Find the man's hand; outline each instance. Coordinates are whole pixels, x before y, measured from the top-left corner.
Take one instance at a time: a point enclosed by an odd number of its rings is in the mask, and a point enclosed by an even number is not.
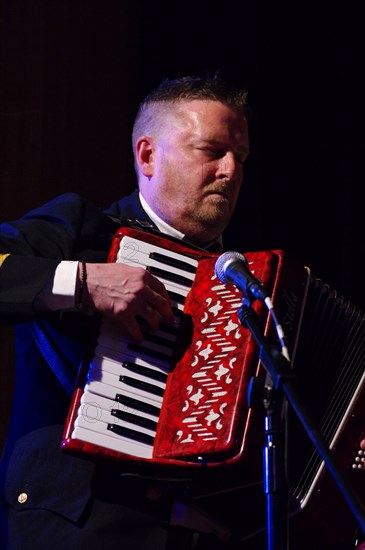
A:
[[[134,267],[119,263],[96,264],[86,263],[86,280],[82,305],[94,309],[104,316],[121,325],[121,332],[126,332],[133,340],[142,341],[143,337],[137,317],[144,319],[153,330],[157,329],[161,323],[173,324],[174,318],[167,291],[162,283],[145,269],[141,267]]]

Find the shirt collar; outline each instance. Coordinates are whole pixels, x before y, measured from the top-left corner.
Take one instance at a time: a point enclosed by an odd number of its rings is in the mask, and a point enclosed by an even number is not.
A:
[[[144,210],[149,217],[155,224],[161,232],[173,237],[183,240],[186,238],[184,234],[168,224],[164,221],[153,211],[139,191],[139,198],[142,206]],[[223,249],[223,243],[222,238],[220,235],[218,238],[211,242],[204,245],[204,249],[216,252],[221,252]]]
[[[171,226],[165,222],[153,211],[139,191],[139,196],[142,206],[146,213],[155,224],[161,232],[174,237],[178,238],[182,240],[184,239],[185,235]]]

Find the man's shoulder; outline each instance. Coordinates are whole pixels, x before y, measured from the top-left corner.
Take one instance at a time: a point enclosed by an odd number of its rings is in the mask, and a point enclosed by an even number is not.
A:
[[[66,192],[55,197],[29,213],[31,216],[39,212],[49,212],[74,214],[83,213],[99,213],[118,220],[129,219],[146,219],[147,217],[140,203],[138,189],[111,203],[109,207],[105,208],[101,208],[88,199],[76,192]]]
[[[138,190],[134,190],[133,192],[112,203],[108,209],[104,210],[104,213],[113,218],[120,220],[132,219],[133,220],[148,220],[148,218],[142,207],[141,203],[139,199],[139,195]]]
[[[43,213],[54,213],[66,211],[73,211],[83,209],[88,202],[87,200],[77,193],[73,192],[67,192],[54,197],[41,205],[33,209],[27,213],[24,217],[33,217]]]

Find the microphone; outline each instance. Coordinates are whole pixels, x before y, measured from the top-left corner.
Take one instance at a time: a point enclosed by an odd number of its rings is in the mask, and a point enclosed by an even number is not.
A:
[[[234,284],[245,296],[251,300],[252,298],[264,301],[269,297],[269,295],[262,282],[253,275],[249,268],[247,260],[242,254],[234,251],[228,251],[219,256],[215,264],[215,273],[222,283],[227,284]]]

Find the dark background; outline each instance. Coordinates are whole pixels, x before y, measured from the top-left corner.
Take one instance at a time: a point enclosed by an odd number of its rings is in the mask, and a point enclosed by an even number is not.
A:
[[[164,77],[220,71],[223,77],[248,88],[253,117],[251,132],[252,153],[247,165],[246,180],[236,218],[227,234],[230,247],[245,252],[256,249],[279,248],[289,250],[320,277],[361,307],[365,307],[365,286],[363,282],[362,195],[363,179],[361,138],[364,131],[359,111],[363,101],[361,88],[364,46],[361,14],[348,3],[328,8],[295,3],[288,7],[251,1],[221,3],[216,7],[210,2],[153,3],[144,1],[124,2],[117,0],[92,1],[10,0],[2,3],[0,14],[0,183],[1,187],[0,220],[10,220],[62,192],[77,191],[103,206],[131,190],[135,184],[130,141],[131,127],[139,100]],[[8,389],[0,403],[2,434],[5,430],[11,393],[12,331],[4,327],[1,342],[1,387]]]

